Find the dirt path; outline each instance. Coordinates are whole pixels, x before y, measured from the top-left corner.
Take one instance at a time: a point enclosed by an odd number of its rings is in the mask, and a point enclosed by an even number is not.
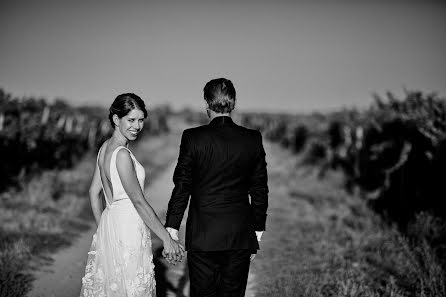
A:
[[[52,257],[54,261],[52,265],[36,272],[34,275],[36,279],[33,284],[33,289],[28,296],[33,297],[62,297],[79,296],[81,282],[80,281],[85,270],[86,260],[87,260],[86,256],[89,250],[91,244],[91,240],[96,228],[96,224],[92,224],[90,229],[79,237],[69,248],[63,249],[54,254]]]

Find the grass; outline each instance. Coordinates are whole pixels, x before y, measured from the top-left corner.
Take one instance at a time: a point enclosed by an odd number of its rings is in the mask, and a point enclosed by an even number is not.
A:
[[[403,236],[397,229],[384,223],[382,219],[368,208],[363,200],[349,195],[342,190],[342,176],[332,172],[325,180],[318,180],[314,174],[308,174],[308,168],[296,168],[297,159],[276,145],[266,144],[269,177],[270,205],[268,212],[267,229],[262,240],[259,254],[251,267],[255,275],[257,296],[280,297],[296,296],[446,296],[446,277],[444,267],[441,263],[440,258],[446,232],[444,223],[428,214],[420,214],[409,226],[407,236]]]
[[[33,278],[31,272],[34,267],[47,264],[51,261],[45,256],[58,248],[69,245],[76,235],[90,227],[89,221],[81,217],[92,218],[92,214],[84,215],[87,191],[94,166],[93,155],[88,155],[72,169],[46,171],[33,177],[18,190],[11,190],[1,194],[0,203],[0,280],[1,285],[0,296],[24,296],[31,288]]]
[[[93,221],[88,195],[88,190],[95,165],[96,154],[88,154],[75,167],[70,169],[46,171],[33,177],[21,186],[21,190],[12,190],[0,194],[0,297],[25,296],[31,289],[33,279],[32,270],[50,264],[52,260],[49,255],[61,247],[69,246],[80,233],[90,228]],[[146,186],[169,164],[176,158],[178,147],[179,137],[178,133],[171,133],[167,135],[153,136],[148,135],[132,148],[136,156],[148,170]]]

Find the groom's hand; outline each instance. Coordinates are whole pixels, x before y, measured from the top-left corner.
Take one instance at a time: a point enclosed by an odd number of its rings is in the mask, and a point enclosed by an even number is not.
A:
[[[183,245],[178,241],[180,240],[176,240],[174,241],[178,244],[179,252],[174,255],[174,259],[175,263],[176,264],[182,261],[185,255],[185,249]]]
[[[258,241],[259,244],[260,242],[264,231],[255,231],[256,236]],[[250,259],[250,261],[253,261],[256,256],[256,254],[251,254]]]
[[[170,227],[165,228],[168,232],[171,238],[178,246],[178,250],[174,253],[168,253],[163,251],[163,255],[169,263],[174,265],[181,261],[185,254],[185,250],[184,246],[179,243],[178,232],[178,230]]]
[[[183,260],[181,254],[177,254],[167,253],[164,249],[162,254],[163,256],[169,264],[171,264],[175,265]]]
[[[171,264],[175,265],[182,261],[184,257],[184,252],[185,254],[184,247],[179,253],[171,254],[165,253],[164,249],[162,254],[163,256],[169,264]]]
[[[180,262],[182,261],[183,256],[179,253],[167,253],[164,249],[163,251],[163,256],[169,264],[175,265]]]
[[[167,253],[163,250],[162,254],[163,256],[169,264],[171,264],[176,265],[179,261],[177,260],[177,256],[174,254],[169,254]]]
[[[166,259],[168,263],[176,265],[179,262],[181,262],[185,254],[185,250],[183,246],[177,241],[172,239],[173,238],[170,238],[164,242],[164,249],[162,253],[163,257]]]

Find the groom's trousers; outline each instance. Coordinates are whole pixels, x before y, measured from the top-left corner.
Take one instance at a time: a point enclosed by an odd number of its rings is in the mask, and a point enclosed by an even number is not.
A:
[[[246,288],[250,262],[250,257],[252,250],[243,250],[209,251],[190,251],[187,253],[190,281],[190,297],[244,297]]]

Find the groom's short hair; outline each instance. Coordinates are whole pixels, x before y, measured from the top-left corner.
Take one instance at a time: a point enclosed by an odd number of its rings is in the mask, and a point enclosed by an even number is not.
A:
[[[231,81],[227,79],[223,78],[217,78],[219,79],[214,79],[208,82],[203,89],[204,93],[204,98],[208,104],[210,109],[215,112],[220,113],[229,113],[233,110],[235,106],[236,96],[236,92],[234,87]]]

